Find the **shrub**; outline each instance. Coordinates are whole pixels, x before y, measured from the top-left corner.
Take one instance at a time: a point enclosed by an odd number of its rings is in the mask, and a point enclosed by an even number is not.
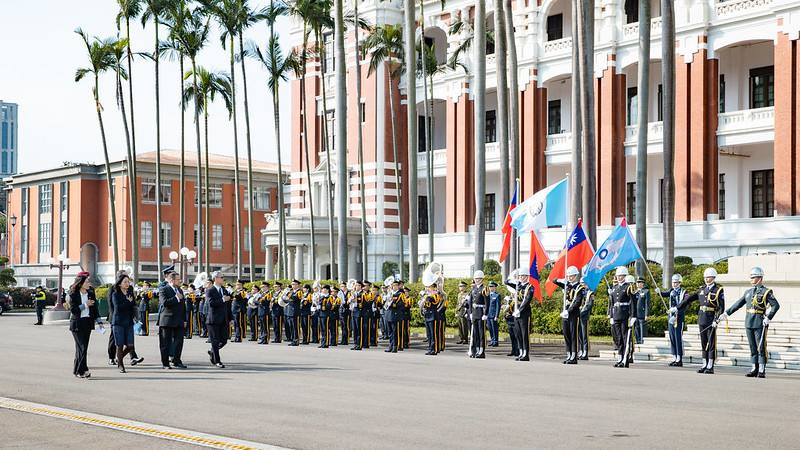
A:
[[[499,275],[502,273],[502,269],[500,265],[497,261],[490,259],[486,259],[488,260],[484,260],[483,267],[484,274],[487,276]]]
[[[693,264],[693,261],[691,257],[685,256],[675,256],[674,259],[674,264],[677,265],[689,265]]]

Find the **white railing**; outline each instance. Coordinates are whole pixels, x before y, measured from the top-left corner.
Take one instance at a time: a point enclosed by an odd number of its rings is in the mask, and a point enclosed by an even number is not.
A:
[[[774,107],[763,107],[765,108],[750,109],[730,112],[720,113],[718,119],[718,134],[724,134],[734,132],[743,132],[774,128]]]
[[[494,54],[490,54],[486,55],[485,61],[487,66],[494,66],[496,63],[496,53],[492,53]]]
[[[648,122],[648,142],[661,142],[663,139],[663,122]],[[633,125],[631,126],[626,126],[625,135],[625,144],[628,145],[636,144],[638,139],[638,125]]]
[[[572,50],[572,37],[567,37],[561,39],[550,41],[545,41],[543,48],[544,57],[548,57],[571,54]]]
[[[638,39],[639,31],[639,22],[624,25],[622,31],[623,41],[632,40]],[[660,36],[662,21],[661,17],[656,17],[651,19],[651,39]]]
[[[432,151],[433,155],[433,168],[441,167],[445,167],[447,160],[446,149],[436,149]],[[426,170],[427,166],[427,152],[417,152],[417,164],[418,170]]]
[[[773,2],[773,0],[734,0],[730,1],[718,1],[715,7],[716,16],[719,18],[726,18],[756,12],[759,10],[766,10]]]
[[[552,134],[547,136],[547,143],[546,152],[551,152],[568,151],[571,149],[572,141],[572,137],[571,132],[567,132],[563,133],[557,134]]]

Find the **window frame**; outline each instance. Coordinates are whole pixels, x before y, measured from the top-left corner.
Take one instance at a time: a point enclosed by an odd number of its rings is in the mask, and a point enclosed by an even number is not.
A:
[[[487,193],[484,198],[484,202],[483,206],[484,210],[484,231],[496,231],[496,193]]]
[[[774,169],[764,169],[762,170],[755,170],[751,171],[751,181],[750,185],[751,193],[750,199],[751,207],[751,218],[766,218],[773,217],[774,213]],[[763,176],[763,181],[757,186],[756,177]],[[757,187],[763,189],[763,192],[757,195],[756,192]],[[763,206],[757,206],[757,203],[763,203]],[[756,211],[762,207],[764,211]]]
[[[153,222],[149,221],[140,221],[140,246],[143,248],[153,248]]]
[[[561,134],[562,130],[562,112],[561,99],[548,100],[547,111],[547,135]]]
[[[764,66],[750,69],[748,81],[749,85],[749,103],[750,109],[753,109],[774,106],[774,87],[775,81],[774,70],[774,66]],[[762,92],[765,97],[763,105],[757,106],[755,97],[757,92]],[[761,77],[766,77],[766,83],[762,86],[756,86],[756,80]]]
[[[558,13],[560,14],[548,15],[546,19],[546,38],[548,42],[563,39],[564,35],[564,26],[563,13]],[[551,36],[551,32],[553,33]]]

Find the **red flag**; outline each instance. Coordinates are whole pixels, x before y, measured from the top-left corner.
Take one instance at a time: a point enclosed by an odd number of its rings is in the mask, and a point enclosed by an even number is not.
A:
[[[577,267],[579,270],[589,262],[594,255],[594,251],[582,228],[582,222],[580,219],[577,225],[567,241],[549,275],[546,285],[546,290],[548,295],[552,295],[557,287],[553,281],[565,277],[566,264]]]
[[[542,291],[540,287],[540,272],[545,266],[549,259],[534,230],[531,233],[531,241],[529,265],[529,282],[534,288],[534,294],[541,305],[543,298]]]
[[[517,191],[516,187],[513,195],[505,218],[502,226],[503,242],[498,262],[503,263],[507,257],[509,252],[511,240],[513,234],[511,224],[511,212],[517,207]]]

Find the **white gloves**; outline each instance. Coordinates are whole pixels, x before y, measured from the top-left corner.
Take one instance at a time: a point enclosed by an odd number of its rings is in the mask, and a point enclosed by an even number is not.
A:
[[[316,307],[312,305],[311,309],[309,310],[313,313],[315,312],[317,308]]]
[[[607,292],[609,296],[612,295],[612,289],[608,289]]]
[[[729,316],[728,315],[727,313],[723,311],[718,317],[717,321],[720,321],[727,320]]]
[[[483,321],[486,321],[487,320],[487,316],[485,315],[483,315],[482,318]]]
[[[513,316],[513,317],[518,318],[520,317],[520,312],[518,311],[514,311]]]
[[[714,328],[717,328],[718,327],[718,323],[719,322],[716,321],[712,322],[711,326]]]
[[[677,307],[672,307],[669,309],[669,313],[672,314],[676,314],[678,311]]]
[[[615,321],[613,318],[610,318],[610,324],[613,325],[614,325]]]
[[[635,325],[637,319],[635,317],[631,317],[630,319],[629,317],[629,326],[631,326],[631,327]]]
[[[661,291],[659,287],[656,287],[655,290],[656,293],[660,295],[661,293]]]
[[[563,319],[567,319],[569,315],[569,313],[565,310],[564,310],[560,313],[560,317]]]
[[[674,326],[675,325],[677,320],[677,316],[673,315],[670,315],[668,321],[668,323]]]
[[[770,319],[768,317],[764,316],[762,322],[765,327],[769,325],[770,321]]]

